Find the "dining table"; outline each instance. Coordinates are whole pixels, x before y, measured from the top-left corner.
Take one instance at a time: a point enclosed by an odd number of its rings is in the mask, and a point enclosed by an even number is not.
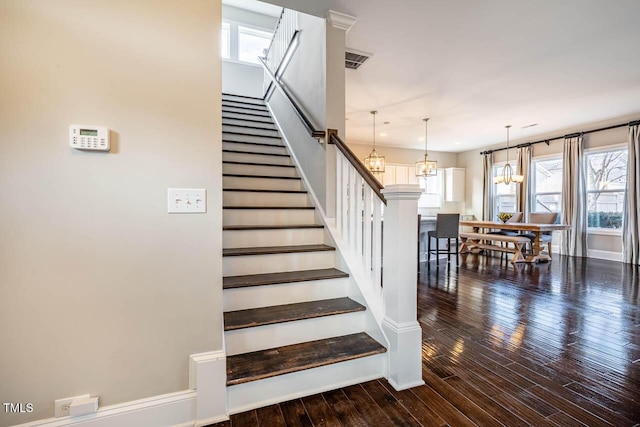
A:
[[[551,256],[550,249],[545,253],[541,243],[541,235],[546,232],[557,231],[565,231],[571,229],[571,226],[567,224],[541,224],[518,222],[506,222],[475,220],[461,220],[458,225],[473,228],[474,233],[487,233],[497,230],[506,230],[530,233],[535,236],[531,243],[531,252],[525,256],[525,261],[534,263],[541,262],[547,262],[551,260]]]

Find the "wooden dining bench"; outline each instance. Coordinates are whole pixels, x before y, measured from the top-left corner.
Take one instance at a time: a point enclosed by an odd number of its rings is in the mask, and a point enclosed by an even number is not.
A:
[[[525,245],[530,242],[530,238],[523,236],[511,236],[495,234],[491,234],[468,232],[463,232],[459,235],[462,242],[460,249],[460,253],[467,253],[474,249],[480,249],[512,253],[514,253],[510,261],[512,263],[525,262],[526,260],[523,254],[523,250]],[[495,242],[513,243],[513,247],[497,245]]]

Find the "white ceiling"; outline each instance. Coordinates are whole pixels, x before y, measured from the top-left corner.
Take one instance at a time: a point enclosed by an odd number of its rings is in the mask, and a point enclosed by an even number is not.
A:
[[[321,16],[331,9],[358,17],[357,21],[347,35],[347,46],[375,54],[358,70],[346,70],[347,140],[371,143],[372,118],[368,111],[377,109],[377,145],[423,149],[424,126],[423,117],[429,117],[429,149],[439,151],[464,151],[505,141],[504,125],[511,124],[511,140],[522,139],[587,123],[640,112],[640,0],[487,0],[402,0],[393,2],[377,0],[272,0],[273,3]],[[535,123],[539,125],[526,129],[521,127]]]

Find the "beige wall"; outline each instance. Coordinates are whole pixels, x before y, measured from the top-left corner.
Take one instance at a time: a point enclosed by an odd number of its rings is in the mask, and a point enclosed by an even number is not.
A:
[[[0,2],[0,334],[0,401],[33,403],[35,412],[28,415],[0,415],[2,426],[53,416],[53,399],[87,393],[99,396],[101,406],[187,389],[188,355],[221,348],[221,163],[220,60],[217,54],[220,19],[220,0],[4,0]],[[73,123],[103,125],[113,130],[111,153],[77,151],[68,146],[68,125]],[[208,191],[208,213],[200,215],[167,215],[167,187],[205,187]]]

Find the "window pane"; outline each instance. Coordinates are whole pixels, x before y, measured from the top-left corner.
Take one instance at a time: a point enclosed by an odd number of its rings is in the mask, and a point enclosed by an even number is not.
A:
[[[227,23],[223,23],[221,33],[221,57],[226,59],[230,59],[230,25]]]
[[[624,207],[624,202],[625,194],[622,190],[621,192],[596,192],[588,194],[588,227],[615,229],[620,229],[622,226],[622,214]]]
[[[516,210],[516,185],[514,182],[507,185],[503,183],[494,184],[494,212],[496,216],[493,220],[497,220],[497,215],[502,212],[514,213]],[[500,165],[498,166],[494,166],[493,171],[493,176],[494,178],[503,174],[504,165]]]
[[[622,213],[624,208],[627,165],[627,149],[595,153],[587,155],[587,185],[589,193],[587,198],[588,210],[588,227],[597,228],[618,229],[622,228]],[[622,190],[620,191],[609,191],[611,190]]]
[[[268,48],[271,40],[272,34],[262,31],[239,26],[238,33],[238,59],[241,61],[259,64],[258,57],[264,56],[264,50]]]
[[[496,197],[496,208],[495,213],[496,215],[502,212],[515,213],[516,209],[516,198],[515,194],[511,195],[500,195]],[[503,183],[499,185],[504,185]]]
[[[551,160],[539,161],[534,162],[535,166],[534,170],[535,176],[535,193],[548,192],[555,192],[559,190],[562,182],[562,159],[555,159]]]
[[[532,212],[560,212],[561,208],[561,193],[553,193],[551,194],[536,194],[534,200],[534,205],[532,208]]]
[[[627,150],[619,150],[587,155],[587,181],[588,190],[614,190],[626,188],[627,156]]]
[[[561,208],[562,165],[562,158],[556,158],[554,159],[533,161],[533,176],[534,181],[533,196],[533,205],[530,212],[560,212]]]

